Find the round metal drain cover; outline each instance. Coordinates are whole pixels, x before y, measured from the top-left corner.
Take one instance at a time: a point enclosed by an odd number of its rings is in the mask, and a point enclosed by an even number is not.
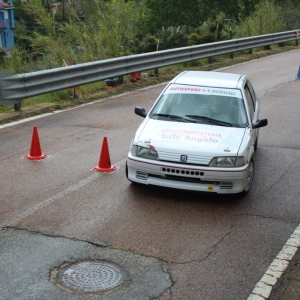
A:
[[[92,293],[106,291],[115,288],[120,285],[124,282],[125,275],[125,271],[121,268],[113,263],[105,262],[84,261],[70,265],[64,269],[59,270],[58,281],[62,286],[75,291],[80,292]]]

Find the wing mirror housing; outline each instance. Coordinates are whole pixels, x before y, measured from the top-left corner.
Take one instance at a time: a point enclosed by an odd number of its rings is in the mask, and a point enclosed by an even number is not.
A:
[[[268,120],[266,119],[262,119],[258,120],[255,124],[254,122],[253,127],[254,129],[257,128],[263,127],[268,125]]]
[[[135,107],[135,114],[136,114],[144,118],[146,117],[147,113],[145,109],[141,107]]]

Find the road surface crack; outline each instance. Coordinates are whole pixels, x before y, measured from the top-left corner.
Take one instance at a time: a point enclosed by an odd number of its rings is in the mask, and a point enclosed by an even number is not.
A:
[[[61,235],[56,235],[52,233],[35,230],[30,229],[26,228],[12,226],[9,226],[1,228],[1,230],[5,230],[10,229],[24,231],[35,234],[39,234],[45,236],[55,238],[63,238],[75,241],[86,242],[92,245],[99,247],[110,247],[111,245],[109,242],[105,241],[95,241],[91,239],[81,238],[83,239],[78,238],[65,236]]]
[[[231,234],[232,228],[236,225],[233,225],[231,224],[229,229],[227,233],[222,236],[212,247],[211,245],[211,251],[208,252],[204,258],[197,260],[192,260],[184,262],[170,262],[171,265],[183,265],[191,263],[196,262],[200,263],[206,260],[215,252],[218,247],[224,240],[227,237]]]

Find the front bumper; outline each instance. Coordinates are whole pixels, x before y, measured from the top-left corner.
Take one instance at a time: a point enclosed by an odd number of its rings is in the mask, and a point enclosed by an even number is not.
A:
[[[232,194],[242,192],[244,189],[247,177],[248,165],[238,168],[213,168],[173,163],[142,159],[132,156],[129,151],[127,162],[128,179],[131,181],[147,185],[153,185],[179,189],[188,190],[207,192],[213,192],[223,194]]]

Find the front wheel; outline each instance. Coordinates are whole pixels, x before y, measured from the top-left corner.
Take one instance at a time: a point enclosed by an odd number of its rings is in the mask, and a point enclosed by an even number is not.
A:
[[[247,175],[244,189],[242,193],[240,194],[244,195],[248,194],[252,185],[252,184],[254,177],[254,162],[252,158],[251,159],[248,166]]]

